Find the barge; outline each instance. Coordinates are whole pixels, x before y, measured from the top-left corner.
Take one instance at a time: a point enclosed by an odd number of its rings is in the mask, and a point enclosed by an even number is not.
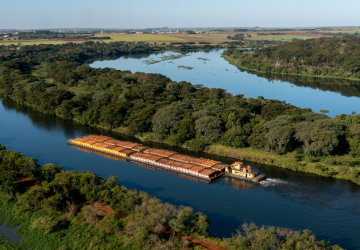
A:
[[[179,154],[179,153],[167,150],[154,148],[150,148],[141,144],[127,141],[116,140],[116,139],[110,137],[98,135],[89,135],[87,136],[67,140],[68,144],[80,149],[91,152],[95,152],[115,158],[126,160],[151,169],[172,173],[184,178],[188,178],[197,181],[204,181],[208,183],[226,173],[230,176],[255,182],[258,182],[266,178],[263,175],[250,178],[242,176],[238,176],[235,172],[228,171],[234,167],[233,165],[229,166],[218,161]]]

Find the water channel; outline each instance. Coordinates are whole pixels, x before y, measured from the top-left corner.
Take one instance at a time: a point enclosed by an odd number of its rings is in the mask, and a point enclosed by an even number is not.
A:
[[[172,204],[190,206],[197,211],[201,211],[211,219],[210,233],[214,236],[221,237],[230,237],[243,222],[254,222],[259,225],[272,225],[290,228],[296,230],[310,229],[320,239],[329,240],[333,243],[349,249],[356,249],[360,244],[360,234],[358,228],[360,221],[360,187],[348,181],[339,180],[303,173],[298,173],[274,167],[250,163],[268,176],[268,180],[261,184],[252,183],[228,177],[222,177],[209,184],[188,180],[169,173],[148,169],[128,162],[114,160],[98,154],[81,151],[66,144],[66,140],[91,133],[108,135],[119,139],[134,140],[104,131],[82,126],[54,117],[41,114],[26,107],[21,107],[13,103],[5,102],[0,102],[0,143],[5,145],[8,149],[22,152],[23,154],[39,159],[39,164],[52,163],[63,165],[65,169],[78,171],[87,170],[98,174],[103,177],[116,176],[121,184],[127,187],[146,192]],[[160,148],[162,147],[191,155],[219,160],[225,163],[233,163],[233,159],[189,152],[181,149],[168,147],[158,144],[149,145]]]
[[[64,166],[66,170],[82,171],[87,170],[98,174],[103,177],[116,176],[122,185],[146,192],[172,204],[189,206],[206,214],[211,221],[210,234],[217,237],[229,237],[245,222],[254,222],[258,225],[271,225],[290,228],[296,230],[310,229],[319,240],[328,240],[347,249],[356,249],[360,244],[360,233],[358,229],[360,221],[360,187],[348,181],[338,180],[305,173],[299,173],[274,167],[247,162],[266,174],[268,179],[261,184],[252,183],[228,177],[222,177],[209,184],[193,181],[171,174],[142,167],[132,163],[108,158],[98,154],[81,151],[66,144],[67,139],[90,134],[103,134],[119,139],[135,141],[135,139],[92,128],[86,127],[54,117],[41,114],[29,108],[3,101],[0,105],[0,143],[10,149],[38,159],[40,164],[53,163]],[[101,61],[93,63],[92,67],[111,67],[123,70],[140,71],[150,73],[161,73],[176,81],[185,80],[195,84],[202,84],[209,87],[221,87],[234,94],[244,94],[248,97],[256,97],[260,95],[269,98],[284,100],[297,106],[315,110],[328,109],[332,115],[357,111],[360,93],[355,83],[326,82],[322,84],[313,80],[295,79],[293,84],[277,78],[269,80],[240,71],[220,57],[221,50],[193,52],[176,58],[177,53],[169,52],[137,58],[122,58],[112,61]],[[231,164],[235,159],[191,152],[158,144],[146,144],[153,147],[164,148],[199,157],[209,158]],[[193,69],[177,66],[194,67]],[[330,86],[328,91],[326,86]],[[323,98],[324,102],[319,102]]]
[[[332,116],[343,114],[360,113],[360,81],[352,81],[324,78],[308,78],[288,76],[265,77],[260,77],[254,74],[243,72],[223,59],[221,55],[224,49],[211,50],[183,53],[169,52],[147,55],[140,55],[126,56],[113,60],[96,61],[90,65],[96,68],[103,68],[107,67],[122,70],[129,70],[133,72],[158,73],[166,76],[175,81],[187,81],[193,84],[201,84],[210,88],[222,88],[233,94],[244,94],[245,97],[251,97],[255,98],[262,96],[267,99],[274,99],[283,101],[302,108],[310,108],[315,112],[320,112],[320,110],[329,110],[328,116]]]

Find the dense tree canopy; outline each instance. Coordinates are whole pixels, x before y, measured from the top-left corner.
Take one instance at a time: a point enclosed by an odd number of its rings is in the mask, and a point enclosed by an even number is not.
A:
[[[301,40],[280,45],[258,49],[251,51],[246,51],[231,49],[224,52],[224,54],[236,60],[238,66],[251,70],[260,71],[275,74],[293,74],[317,76],[323,76],[360,79],[360,37],[335,37],[329,38],[325,38]]]

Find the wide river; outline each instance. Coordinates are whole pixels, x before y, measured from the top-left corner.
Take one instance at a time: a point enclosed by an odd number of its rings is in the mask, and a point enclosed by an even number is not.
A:
[[[360,113],[360,81],[351,82],[342,80],[326,79],[317,79],[313,81],[314,78],[298,78],[292,83],[285,81],[286,77],[277,76],[277,80],[271,80],[241,71],[236,67],[230,64],[220,56],[225,49],[212,50],[195,52],[183,54],[172,52],[166,52],[144,56],[138,55],[122,57],[115,60],[98,61],[91,64],[92,67],[98,68],[103,68],[107,67],[122,70],[129,70],[133,72],[158,73],[166,76],[175,81],[187,81],[193,84],[201,84],[210,88],[222,88],[233,94],[244,94],[245,97],[251,97],[255,98],[262,96],[267,99],[273,99],[285,101],[301,108],[310,108],[315,112],[320,112],[320,110],[329,110],[328,116],[332,116],[343,114]]]
[[[310,229],[319,240],[328,240],[347,249],[355,249],[360,247],[360,187],[348,181],[338,180],[305,173],[298,173],[288,170],[251,163],[246,163],[258,168],[267,175],[268,179],[260,184],[252,183],[228,177],[221,177],[210,184],[192,181],[175,175],[142,167],[128,162],[111,159],[95,153],[88,153],[67,145],[65,140],[91,133],[107,135],[124,140],[135,140],[120,135],[75,124],[52,116],[48,116],[10,102],[0,102],[0,143],[5,145],[8,149],[22,152],[23,154],[39,159],[39,164],[52,163],[63,165],[66,170],[82,171],[87,170],[96,173],[105,178],[115,175],[123,186],[146,192],[172,204],[189,206],[206,214],[211,221],[210,234],[217,237],[229,237],[245,222],[254,222],[258,225],[271,225],[290,228],[296,230]],[[233,93],[243,93],[248,96],[262,95],[267,98],[276,98],[277,93],[270,88],[266,91],[264,86],[291,85],[287,83],[267,83],[257,88],[260,93],[247,94],[248,85],[256,84],[254,76],[238,71],[223,61],[218,51],[194,53],[173,61],[187,60],[193,55],[197,61],[191,64],[192,60],[182,62],[180,66],[195,67],[198,61],[205,65],[213,64],[213,74],[208,76],[208,72],[197,73],[197,79],[204,79],[200,82],[206,86],[226,88]],[[167,68],[170,60],[155,64],[143,63],[144,59],[119,59],[116,67],[136,71],[150,71],[141,69],[154,68],[158,64]],[[195,156],[209,158],[231,164],[234,159],[190,152],[182,149],[169,147],[159,144],[146,144],[155,147],[164,148]],[[168,69],[179,76],[170,76],[175,80],[186,80],[193,83],[201,83],[188,78],[192,70],[177,67]],[[236,88],[235,83],[227,83],[226,73],[233,72],[245,81]],[[217,84],[211,79],[219,74],[223,76]],[[293,87],[306,92],[313,88]],[[216,61],[225,67],[215,69]],[[115,67],[115,61],[110,61],[108,67]],[[103,61],[92,65],[105,65]],[[132,69],[137,62],[139,69]],[[258,77],[258,82],[267,80]],[[151,55],[153,59],[161,55]],[[338,94],[335,98],[345,98]],[[288,102],[298,105],[288,98]],[[321,95],[322,91],[315,90]],[[291,92],[293,88],[286,88]],[[254,79],[249,84],[249,79]],[[206,60],[196,58],[206,58]],[[233,85],[233,89],[228,87]]]

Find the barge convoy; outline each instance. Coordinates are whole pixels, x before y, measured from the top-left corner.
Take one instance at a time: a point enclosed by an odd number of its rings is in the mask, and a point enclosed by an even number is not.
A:
[[[252,177],[249,170],[244,176],[244,172],[240,170],[240,166],[238,162],[230,166],[217,161],[184,155],[172,151],[161,149],[151,148],[138,143],[118,140],[110,137],[99,135],[90,135],[86,136],[67,140],[67,143],[76,147],[98,152],[107,155],[122,158],[143,166],[150,166],[154,169],[159,169],[168,172],[172,172],[183,176],[187,176],[206,181],[210,181],[225,174],[242,179],[255,182],[259,182],[265,178],[264,174],[260,176],[257,173]]]

